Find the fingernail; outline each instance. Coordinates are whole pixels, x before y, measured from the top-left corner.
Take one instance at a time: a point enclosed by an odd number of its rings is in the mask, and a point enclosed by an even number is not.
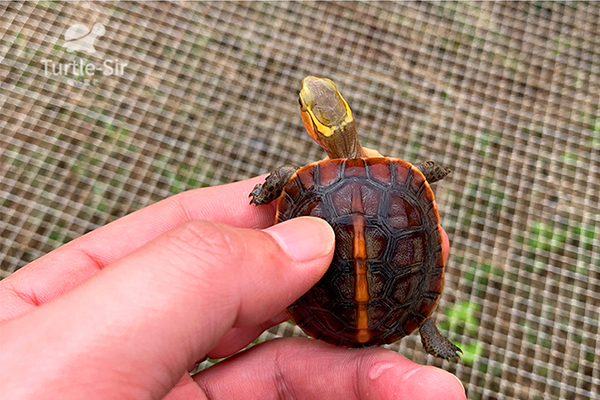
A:
[[[305,262],[324,257],[332,251],[335,240],[333,231],[330,225],[325,221],[321,219],[312,217],[300,217],[272,226],[264,231],[269,234],[279,243],[281,247],[291,255],[296,261]]]
[[[461,380],[455,375],[451,373],[449,374],[456,379],[456,380],[460,385],[464,393],[465,389],[464,386]]]
[[[369,377],[372,381],[371,385],[379,394],[381,398],[392,398],[434,400],[443,399],[462,400],[466,400],[465,390],[460,381],[453,375],[443,370],[430,366],[406,365],[407,361],[396,362],[396,368],[391,367],[388,361],[374,364],[371,368]],[[455,385],[457,380],[460,385]],[[398,396],[401,392],[402,396]]]

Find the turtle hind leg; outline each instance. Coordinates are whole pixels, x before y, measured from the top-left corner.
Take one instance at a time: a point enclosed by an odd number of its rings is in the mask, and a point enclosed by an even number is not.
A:
[[[430,354],[436,357],[447,359],[454,357],[460,357],[458,353],[463,351],[455,345],[440,333],[433,319],[427,318],[420,328],[419,331],[424,349]]]
[[[427,160],[422,162],[414,165],[422,172],[426,179],[430,184],[441,180],[451,173],[451,170],[436,164],[435,161]]]
[[[300,167],[285,165],[278,168],[269,175],[268,175],[263,184],[257,184],[249,195],[251,197],[250,204],[261,205],[268,204],[280,196],[286,183]]]

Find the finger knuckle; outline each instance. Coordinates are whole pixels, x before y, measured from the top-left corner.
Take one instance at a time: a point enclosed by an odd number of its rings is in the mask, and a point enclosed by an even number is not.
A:
[[[184,275],[203,287],[220,286],[230,273],[227,269],[240,264],[239,253],[235,248],[234,239],[226,226],[206,221],[192,221],[182,225],[167,235],[164,256],[171,267],[171,273],[179,276]]]
[[[236,252],[232,242],[231,233],[226,231],[226,227],[206,221],[192,221],[184,224],[174,231],[168,238],[168,245],[171,249],[185,256],[189,256],[203,263],[207,263],[207,261],[215,261],[227,257],[232,257]]]

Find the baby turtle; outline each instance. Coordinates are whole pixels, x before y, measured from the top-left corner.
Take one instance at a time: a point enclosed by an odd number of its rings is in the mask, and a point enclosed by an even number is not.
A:
[[[446,359],[457,356],[461,350],[441,334],[431,316],[442,293],[445,265],[438,211],[430,184],[445,178],[451,171],[428,160],[414,165],[401,159],[381,156],[377,151],[363,148],[359,143],[351,110],[331,80],[308,76],[303,81],[299,96],[303,123],[310,136],[326,151],[328,158],[299,168],[294,166],[282,166],[269,175],[263,184],[257,185],[251,193],[251,203],[258,205],[267,204],[278,198],[276,223],[300,216],[323,217],[333,228],[336,235],[336,247],[332,264],[320,281],[286,310],[293,321],[309,335],[332,344],[349,347],[366,347],[392,343],[418,329],[425,349],[429,354]]]

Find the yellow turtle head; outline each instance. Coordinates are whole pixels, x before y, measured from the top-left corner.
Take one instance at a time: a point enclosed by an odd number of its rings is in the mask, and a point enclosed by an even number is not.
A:
[[[350,108],[345,100],[338,91],[334,82],[329,79],[308,76],[302,80],[302,86],[299,96],[299,101],[301,108],[301,114],[304,125],[310,136],[318,143],[322,146],[330,139],[336,136],[347,127],[354,124],[352,113]]]

